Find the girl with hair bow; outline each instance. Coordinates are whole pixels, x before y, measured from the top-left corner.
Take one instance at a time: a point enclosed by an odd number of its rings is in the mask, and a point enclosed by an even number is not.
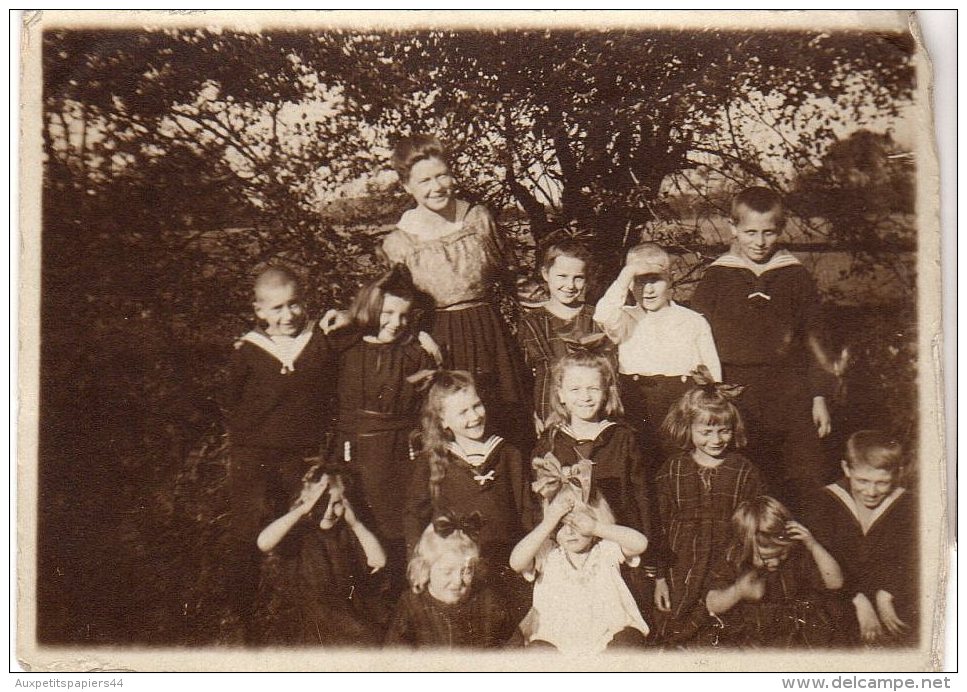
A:
[[[690,374],[695,384],[671,408],[661,427],[667,442],[678,449],[660,468],[656,480],[660,531],[656,531],[654,548],[656,580],[654,602],[656,609],[656,638],[664,645],[684,646],[693,641],[708,618],[704,602],[712,569],[729,544],[731,517],[739,504],[765,492],[758,469],[736,450],[745,446],[746,434],[742,418],[733,401],[742,388],[716,382],[707,367],[701,366]]]
[[[614,369],[609,357],[585,351],[575,351],[558,360],[551,375],[554,387],[553,411],[546,428],[534,450],[533,457],[540,457],[551,452],[565,469],[585,460],[591,463],[591,491],[602,496],[607,501],[619,524],[630,527],[650,537],[652,504],[648,478],[635,431],[622,420],[623,410]],[[652,600],[650,590],[652,583],[640,569],[623,569],[624,574],[640,607],[645,608]]]
[[[528,478],[519,451],[501,437],[490,433],[489,416],[478,394],[474,380],[468,372],[444,370],[431,374],[421,419],[419,453],[415,459],[405,504],[404,523],[408,547],[412,554],[431,520],[448,510],[464,513],[479,512],[483,520],[478,540],[480,554],[492,567],[483,577],[507,602],[519,622],[530,603],[530,586],[507,566],[510,551],[524,533],[525,517],[530,504]]]
[[[480,578],[480,552],[477,540],[483,525],[483,519],[478,511],[464,516],[449,510],[436,517],[423,531],[408,566],[408,576],[411,589],[402,595],[385,641],[387,646],[402,646],[454,648],[461,647],[490,648],[502,645],[512,624],[503,602]]]
[[[643,646],[649,630],[620,572],[620,565],[626,562],[633,566],[647,547],[647,537],[634,529],[617,525],[606,500],[591,488],[591,461],[584,460],[565,468],[551,453],[533,461],[536,479],[531,487],[544,498],[543,519],[514,549],[510,559],[511,567],[529,580],[535,580],[533,607],[519,628],[527,647],[549,647],[570,655],[595,654],[614,647]]]

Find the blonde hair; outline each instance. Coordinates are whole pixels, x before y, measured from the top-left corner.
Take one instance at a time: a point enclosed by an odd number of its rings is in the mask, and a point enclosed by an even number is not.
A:
[[[433,566],[444,554],[455,554],[461,557],[475,569],[480,559],[478,544],[462,531],[457,530],[444,538],[435,531],[432,523],[425,528],[409,562],[407,568],[407,578],[412,589],[416,594],[424,591],[429,581],[430,572]]]
[[[728,552],[728,559],[738,568],[753,564],[757,548],[788,547],[795,542],[786,532],[786,523],[792,519],[791,513],[781,502],[771,496],[761,495],[751,500],[747,500],[739,504],[732,517],[733,543]]]
[[[696,423],[715,426],[729,426],[733,431],[732,444],[737,448],[743,448],[747,442],[747,434],[741,414],[730,398],[720,393],[701,387],[694,387],[685,393],[669,410],[661,425],[660,432],[668,441],[685,452],[694,449],[691,426]]]
[[[551,409],[547,419],[548,428],[560,426],[570,421],[570,415],[561,401],[559,396],[565,372],[570,368],[582,367],[599,371],[606,395],[602,410],[603,418],[621,417],[624,412],[620,397],[615,369],[610,359],[601,355],[583,352],[578,352],[564,355],[555,362],[552,369],[551,381],[554,394],[550,399]]]
[[[863,465],[897,474],[903,470],[903,447],[887,433],[877,430],[860,430],[852,434],[846,443],[846,460],[850,468]]]
[[[297,294],[301,295],[303,291],[302,282],[298,274],[290,267],[280,264],[273,264],[263,269],[257,273],[253,282],[253,296],[256,301],[260,300],[259,292],[266,288],[275,288],[285,286],[293,286]]]
[[[443,408],[447,399],[456,394],[468,390],[477,390],[472,376],[466,371],[444,371],[435,373],[422,408],[421,418],[420,443],[422,451],[426,456],[430,467],[430,476],[429,481],[431,497],[437,499],[439,492],[439,486],[445,475],[448,462],[447,451],[448,444],[454,440],[452,433],[444,427],[442,422]]]

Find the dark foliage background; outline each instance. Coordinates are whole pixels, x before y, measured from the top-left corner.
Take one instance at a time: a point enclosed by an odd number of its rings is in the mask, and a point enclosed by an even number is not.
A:
[[[374,248],[409,202],[384,171],[393,137],[415,131],[434,131],[452,146],[465,195],[493,206],[519,251],[528,261],[551,233],[567,232],[591,238],[608,278],[628,246],[645,237],[660,241],[678,254],[681,299],[728,238],[724,216],[734,189],[755,182],[784,191],[794,212],[789,244],[806,255],[826,294],[836,346],[849,345],[853,361],[834,411],[837,432],[828,449],[835,456],[845,435],[859,427],[886,426],[916,448],[916,360],[914,159],[883,129],[913,98],[912,39],[905,34],[624,31],[567,31],[359,33],[354,31],[243,33],[200,29],[140,31],[47,30],[44,34],[44,157],[38,609],[39,641],[78,644],[231,644],[238,630],[224,609],[218,558],[224,520],[224,446],[216,397],[233,339],[249,325],[249,280],[254,266],[281,255],[304,271],[315,308],[344,304],[375,268]]]

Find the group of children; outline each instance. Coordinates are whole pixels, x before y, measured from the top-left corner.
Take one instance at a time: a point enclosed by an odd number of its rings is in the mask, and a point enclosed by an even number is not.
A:
[[[902,485],[903,452],[887,434],[863,430],[851,436],[839,481],[829,485],[819,439],[831,429],[826,397],[835,383],[824,356],[818,295],[806,268],[776,245],[784,223],[782,200],[771,190],[753,187],[736,196],[732,209],[733,247],[708,268],[691,301],[698,313],[671,301],[671,258],[650,242],[631,249],[618,277],[593,309],[584,299],[594,265],[588,247],[568,238],[544,252],[541,270],[550,298],[522,316],[515,341],[497,307],[495,285],[514,286],[515,263],[488,210],[459,201],[445,151],[433,137],[415,136],[398,144],[393,161],[404,187],[417,202],[382,244],[391,269],[360,292],[349,311],[313,322],[305,311],[296,274],[277,266],[259,273],[253,302],[260,325],[237,344],[231,369],[229,400],[232,589],[241,620],[251,622],[262,552],[272,552],[287,566],[279,589],[290,601],[280,643],[350,646],[522,647],[591,655],[617,646],[823,646],[917,641],[916,501]],[[327,423],[326,394],[336,388],[336,425]]]

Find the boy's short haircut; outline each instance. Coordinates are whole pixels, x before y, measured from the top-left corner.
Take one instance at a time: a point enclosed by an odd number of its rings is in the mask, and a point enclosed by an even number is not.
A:
[[[588,274],[593,263],[593,255],[590,249],[586,243],[575,238],[565,238],[549,245],[545,250],[543,254],[541,266],[542,270],[548,270],[551,268],[558,257],[569,257],[584,261],[586,271]]]
[[[280,265],[272,265],[260,271],[256,276],[253,286],[254,299],[259,300],[258,294],[261,289],[269,287],[290,286],[294,286],[298,292],[301,292],[302,287],[300,278],[291,268]]]
[[[630,249],[626,256],[626,262],[630,262],[633,257],[642,264],[650,268],[649,271],[642,272],[642,274],[655,274],[670,277],[671,265],[671,259],[669,254],[662,247],[655,243],[647,242],[635,246]]]
[[[903,466],[903,452],[902,447],[898,442],[885,432],[877,430],[861,430],[852,434],[846,443],[846,459],[848,466],[852,469],[858,466],[865,466],[894,473],[901,471]]]
[[[739,211],[742,206],[757,213],[766,213],[778,209],[783,219],[785,214],[785,207],[781,196],[775,191],[770,188],[758,186],[744,189],[733,198],[730,213],[732,223],[739,223]]]

